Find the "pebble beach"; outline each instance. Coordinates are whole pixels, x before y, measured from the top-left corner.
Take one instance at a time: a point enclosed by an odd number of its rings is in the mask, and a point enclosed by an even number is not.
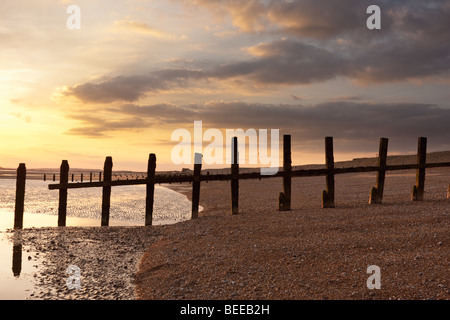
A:
[[[26,299],[80,299],[84,300],[179,299],[381,299],[450,299],[448,272],[450,265],[450,201],[446,196],[450,175],[450,169],[429,169],[427,173],[425,201],[412,202],[410,192],[416,178],[413,170],[387,174],[383,204],[368,205],[370,190],[375,181],[375,174],[348,174],[336,176],[336,208],[321,209],[321,192],[324,187],[324,177],[295,178],[292,185],[292,211],[278,212],[278,194],[282,189],[282,179],[248,180],[240,182],[239,215],[230,215],[230,185],[226,182],[202,183],[200,203],[204,209],[196,220],[190,220],[170,225],[143,227],[91,227],[35,228],[9,232],[8,236],[13,244],[22,244],[22,260],[37,261],[33,288]],[[381,270],[381,290],[367,289],[367,267],[376,264]],[[70,264],[80,268],[81,284],[80,289],[68,289],[66,270]],[[189,184],[168,186],[190,197]]]

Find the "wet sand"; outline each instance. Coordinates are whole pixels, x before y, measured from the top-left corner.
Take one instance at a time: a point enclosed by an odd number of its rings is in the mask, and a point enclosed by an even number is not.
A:
[[[29,294],[30,299],[450,299],[448,272],[450,265],[450,203],[446,196],[450,175],[450,169],[427,170],[426,200],[422,202],[410,202],[410,190],[415,181],[414,171],[406,171],[387,175],[383,205],[368,205],[369,192],[375,181],[375,174],[349,174],[336,176],[336,209],[324,209],[320,207],[321,192],[324,187],[324,177],[293,178],[292,212],[278,212],[278,194],[282,189],[282,179],[240,181],[240,215],[230,216],[230,184],[226,182],[202,183],[200,201],[204,209],[197,219],[166,226],[138,227],[79,227],[28,229],[8,234],[22,244],[22,259],[35,259],[40,261],[34,277],[35,287]],[[381,270],[381,290],[368,290],[366,286],[368,276],[366,272],[368,265],[378,265]],[[67,289],[68,265],[77,265],[81,271],[81,289]],[[190,184],[169,186],[190,196]]]

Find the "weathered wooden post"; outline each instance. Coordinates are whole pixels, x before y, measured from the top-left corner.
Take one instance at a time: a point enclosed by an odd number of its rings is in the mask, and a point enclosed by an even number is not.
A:
[[[102,172],[99,172],[99,182],[103,181],[102,180]]]
[[[149,226],[152,225],[153,214],[154,198],[154,194],[155,186],[154,182],[156,166],[156,154],[150,154],[149,156],[147,172],[146,196],[146,205],[145,222],[145,226]]]
[[[90,181],[91,183],[93,179],[93,175],[91,171],[90,173]]]
[[[284,135],[283,138],[283,191],[279,197],[279,211],[287,211],[291,210],[291,185],[292,175],[291,177],[292,172],[291,149],[291,135]]]
[[[44,183],[46,180],[46,174],[44,174],[43,179]]]
[[[61,165],[60,168],[60,182],[59,195],[58,218],[58,226],[66,226],[67,203],[68,189],[67,189],[69,170],[69,165],[67,160],[63,160]],[[63,186],[66,185],[66,187]]]
[[[377,175],[376,186],[372,188],[369,201],[370,204],[378,204],[382,203],[384,187],[386,170],[387,158],[388,142],[388,138],[381,138],[380,141],[379,150],[378,163],[379,169]]]
[[[200,187],[200,179],[202,164],[202,154],[198,153],[195,153],[194,166],[193,184],[192,201],[192,214],[191,218],[194,219],[198,218],[199,207]]]
[[[109,226],[110,206],[111,190],[112,170],[113,164],[112,157],[106,157],[104,165],[104,181],[102,195],[102,211],[101,226]]]
[[[53,174],[53,181],[56,181],[56,176],[57,175]]]
[[[416,183],[412,189],[412,195],[411,197],[412,201],[422,201],[424,198],[425,175],[426,165],[426,161],[427,137],[420,137],[418,140],[418,144],[417,163],[419,167],[416,171]]]
[[[14,229],[22,229],[23,227],[24,202],[25,193],[26,173],[26,167],[24,163],[20,163],[18,169],[17,167],[16,188],[15,210],[14,223]]]
[[[80,180],[81,184],[83,181],[83,173],[81,173]]]
[[[326,190],[323,190],[322,197],[322,208],[335,208],[335,190],[334,167],[333,143],[333,137],[325,137],[325,149],[326,167],[327,171],[326,178]]]
[[[231,185],[232,207],[232,214],[238,214],[239,212],[238,208],[239,190],[239,172],[238,149],[238,138],[233,136],[232,140],[232,144],[231,157],[232,161],[231,168]]]
[[[72,173],[71,176],[71,182],[74,182],[74,173]]]

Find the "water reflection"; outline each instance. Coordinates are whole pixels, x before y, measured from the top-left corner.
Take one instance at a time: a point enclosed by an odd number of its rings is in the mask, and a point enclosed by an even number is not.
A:
[[[134,223],[138,225],[144,225],[145,216],[146,194],[145,186],[118,186],[113,188],[111,202],[110,219]],[[24,227],[25,229],[32,214],[39,214],[54,215],[53,219],[48,226],[57,226],[58,198],[58,192],[48,190],[48,183],[31,180],[27,182],[24,212]],[[169,220],[175,222],[191,219],[191,203],[185,196],[164,187],[156,186],[153,221],[156,224],[164,223]],[[100,225],[102,208],[102,188],[87,188],[85,189],[74,189],[69,191],[67,210],[68,214],[67,218],[73,217],[94,219],[98,220],[96,225]],[[0,179],[0,227],[4,220],[3,213],[15,213],[15,202],[16,186],[14,180]],[[11,228],[14,224],[8,220],[7,228]]]
[[[13,236],[13,240],[12,261],[12,270],[14,277],[18,278],[20,276],[22,269],[22,236],[20,232],[14,232]]]
[[[15,244],[14,243],[13,248],[12,268],[12,269],[14,277],[19,277],[21,272],[22,266],[22,244]]]

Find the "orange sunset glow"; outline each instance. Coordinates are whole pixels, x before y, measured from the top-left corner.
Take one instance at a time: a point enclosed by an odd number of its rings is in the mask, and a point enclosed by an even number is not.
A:
[[[450,121],[449,94],[450,47],[448,18],[450,7],[446,1],[418,2],[374,1],[382,6],[380,30],[369,30],[366,26],[368,1],[347,1],[347,6],[331,1],[220,1],[220,5],[213,1],[172,0],[168,1],[20,1],[4,2],[0,6],[0,142],[0,167],[14,168],[23,161],[30,168],[56,168],[64,158],[75,168],[100,168],[106,155],[114,157],[116,169],[145,170],[148,153],[157,153],[159,170],[180,169],[172,162],[170,154],[177,141],[171,141],[171,133],[180,127],[193,131],[193,121],[203,121],[204,128],[280,129],[280,134],[293,134],[293,160],[295,164],[323,163],[323,137],[335,136],[337,160],[376,155],[378,139],[383,136],[390,137],[390,154],[414,153],[417,136],[427,136],[430,140],[429,151],[448,150],[450,138],[448,127]],[[67,28],[72,14],[66,10],[72,4],[80,9],[79,28]]]
[[[339,300],[449,300],[450,292],[448,277],[450,257],[450,0],[0,0],[0,300],[143,300],[143,316],[172,319],[220,318],[287,319],[305,314],[306,300],[314,301],[314,315],[329,309],[335,317]],[[135,304],[130,309],[115,303],[100,307],[101,316],[138,313]],[[35,306],[15,312],[19,314],[39,314]],[[333,307],[317,308],[319,300],[333,301]],[[401,306],[403,312],[417,313],[415,308]]]

